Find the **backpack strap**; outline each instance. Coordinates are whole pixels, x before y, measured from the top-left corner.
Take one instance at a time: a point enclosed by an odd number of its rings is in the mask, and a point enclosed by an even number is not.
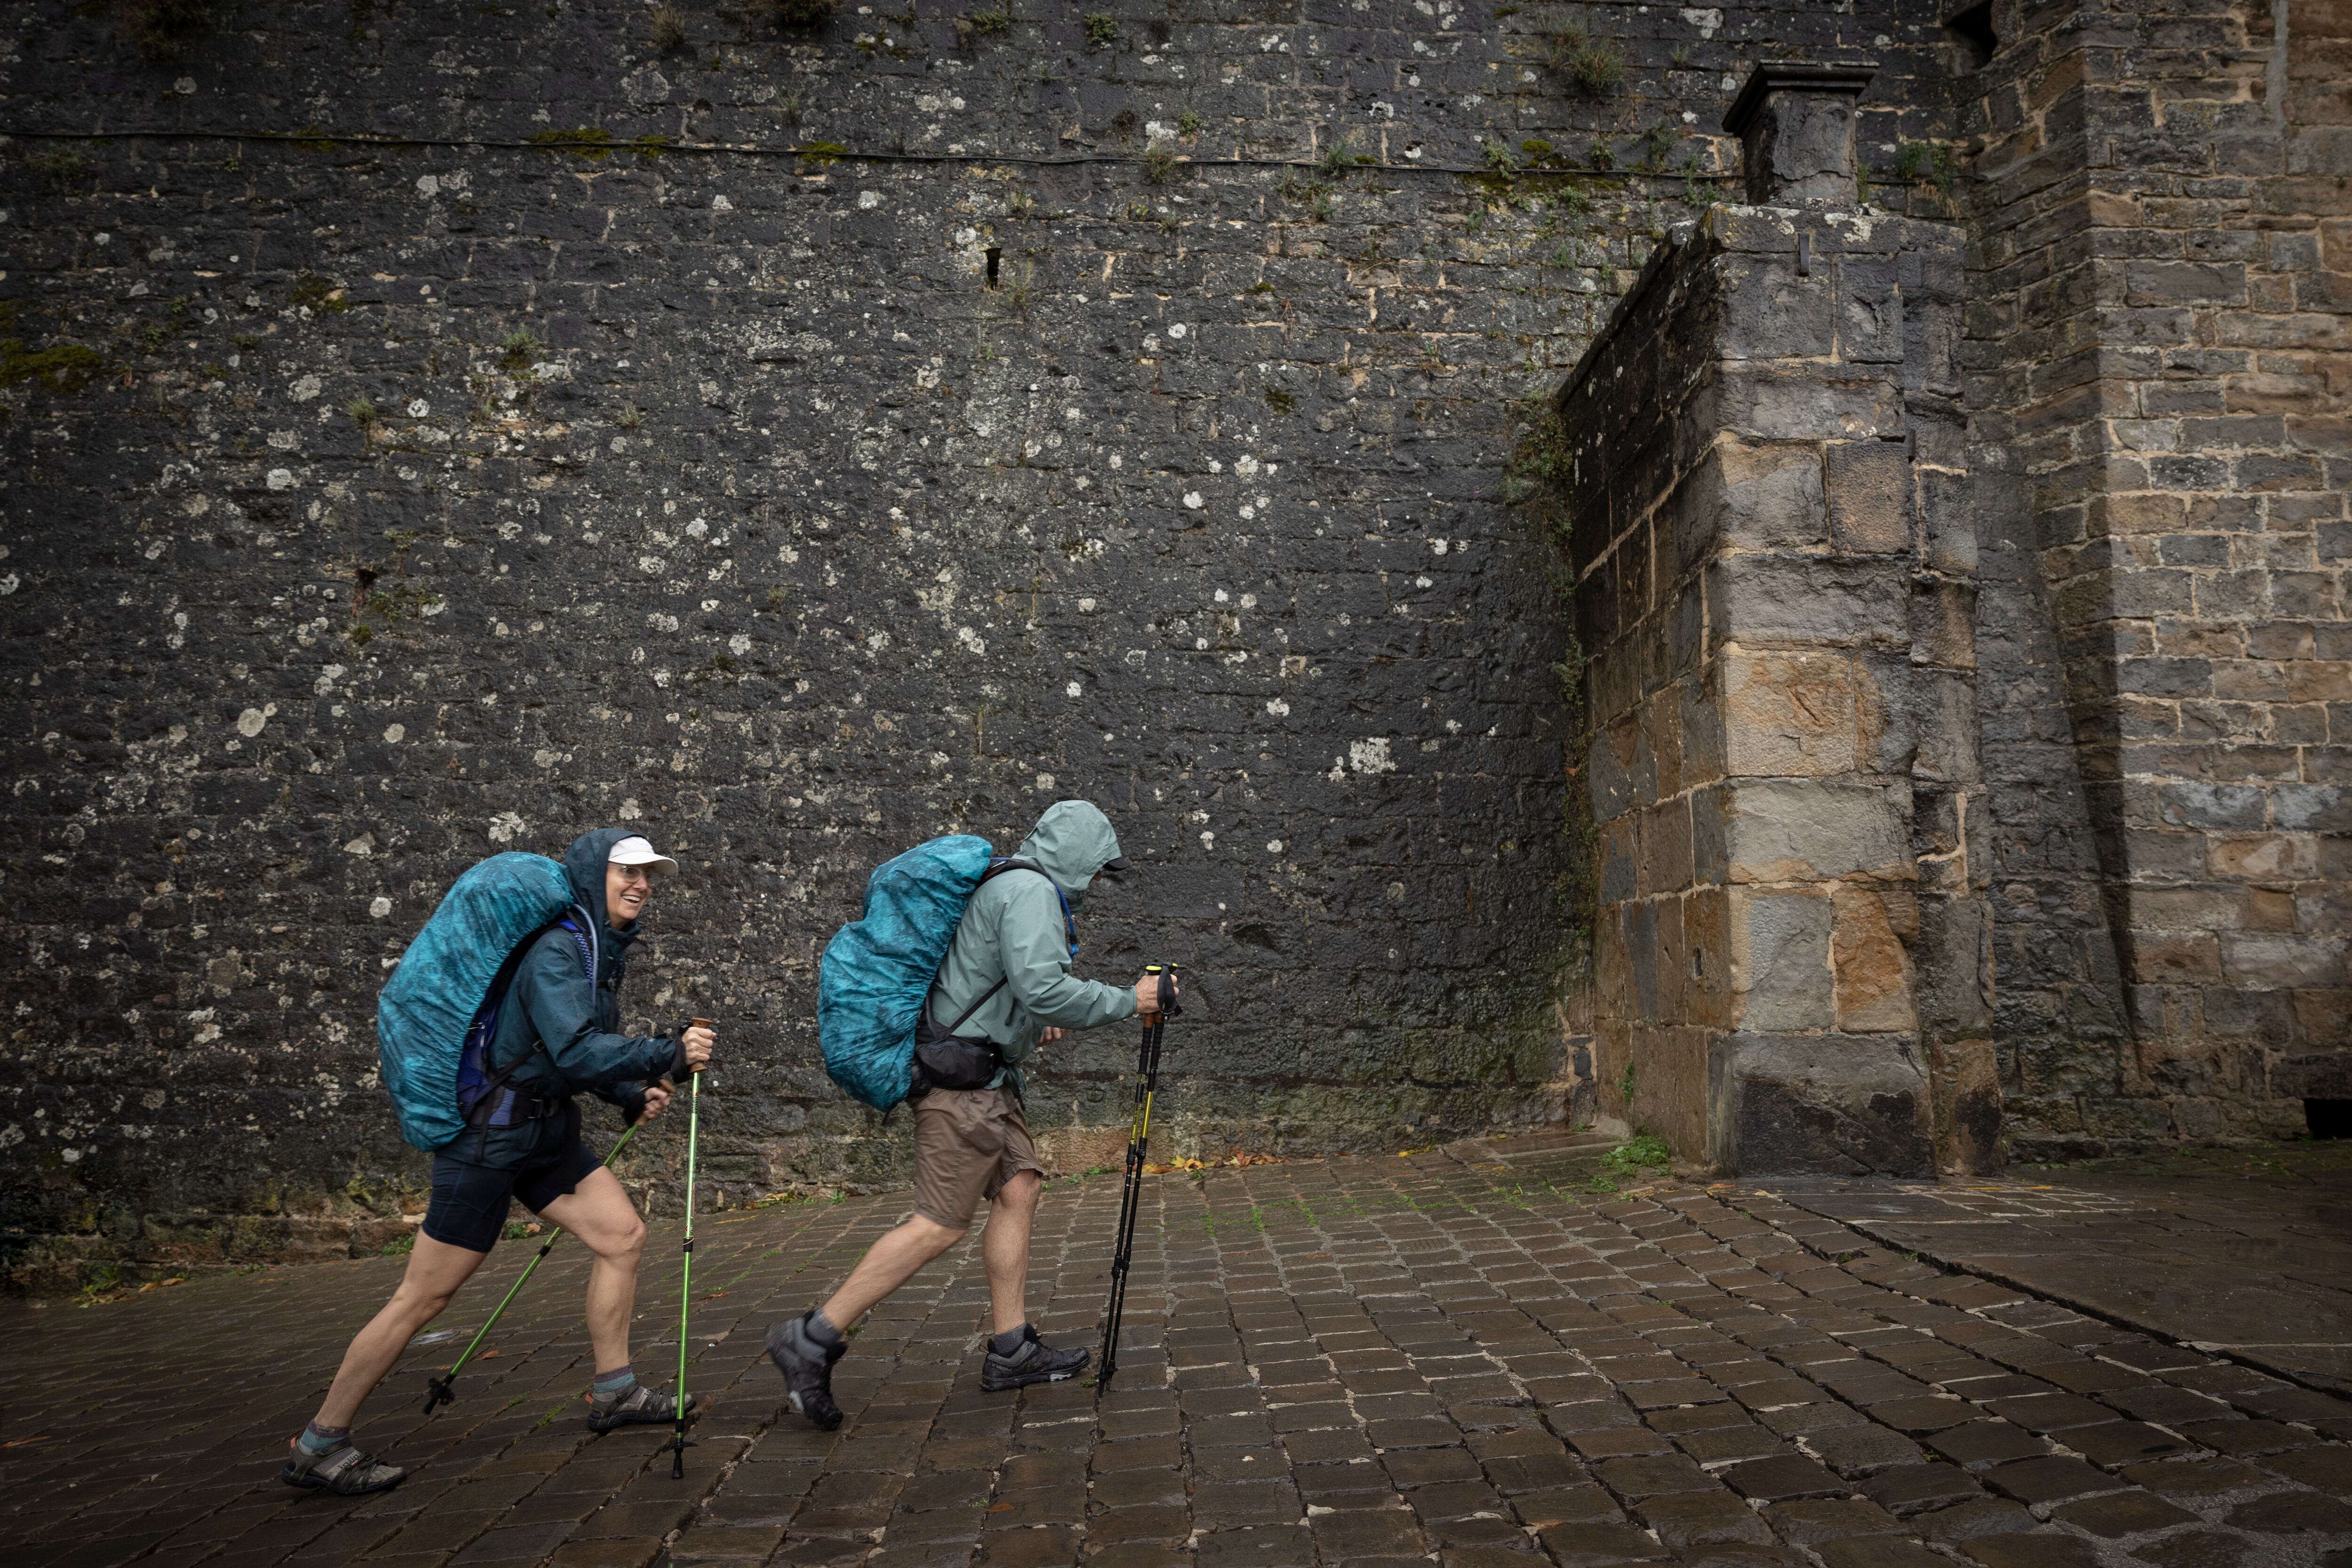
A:
[[[993,858],[981,879],[982,884],[1004,872],[1021,870],[1033,872],[1044,878],[1055,894],[1065,918],[1066,938],[1073,957],[1080,947],[1075,932],[1075,921],[1066,895],[1054,878],[1033,861],[1013,858]]]
[[[1073,915],[1066,897],[1056,881],[1040,867],[1029,860],[1012,858],[993,858],[980,879],[982,884],[1003,873],[1019,870],[1033,872],[1045,879],[1055,893],[1065,918],[1066,939],[1074,958],[1078,949]],[[945,1031],[946,1037],[953,1037],[969,1018],[1009,983],[1008,975],[1000,978],[967,1007]],[[923,1016],[929,1016],[927,1005]]]
[[[567,915],[535,932],[514,951],[494,982],[488,1009],[491,1021],[484,1045],[484,1066],[496,1067],[491,1054],[495,1047],[495,1016],[502,1007],[521,958],[541,937],[557,929],[571,932],[581,951],[585,976],[593,991],[595,982],[595,945],[588,932],[593,919],[581,907],[575,904]],[[481,1129],[485,1142],[488,1129],[499,1113],[512,1109],[516,1096],[506,1086],[510,1077],[536,1054],[547,1053],[546,1044],[534,1028],[531,1047],[503,1068],[496,1069],[467,1116],[469,1123]]]

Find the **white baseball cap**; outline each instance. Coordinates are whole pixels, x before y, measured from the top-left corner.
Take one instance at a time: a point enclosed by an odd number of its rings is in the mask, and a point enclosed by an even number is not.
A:
[[[646,866],[650,870],[668,874],[675,874],[678,868],[675,860],[659,853],[644,837],[630,837],[614,843],[607,858],[610,863],[625,866]]]

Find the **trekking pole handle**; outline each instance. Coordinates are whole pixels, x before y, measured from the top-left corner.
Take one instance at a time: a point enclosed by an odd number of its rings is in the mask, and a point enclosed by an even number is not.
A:
[[[688,1021],[688,1027],[699,1027],[715,1031],[716,1026],[715,1021],[709,1018],[691,1016]],[[690,1068],[690,1073],[698,1075],[705,1069],[699,1067]]]

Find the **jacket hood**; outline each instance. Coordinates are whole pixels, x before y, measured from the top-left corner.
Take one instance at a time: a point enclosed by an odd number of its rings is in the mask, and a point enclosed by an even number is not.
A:
[[[1121,852],[1112,826],[1105,814],[1090,802],[1066,799],[1046,809],[1014,855],[1034,862],[1053,879],[1074,907],[1079,902],[1091,879]]]
[[[575,899],[593,915],[596,923],[600,959],[600,978],[608,964],[619,959],[640,931],[636,921],[617,929],[613,925],[605,897],[606,866],[613,847],[633,834],[626,830],[609,828],[591,831],[577,837],[564,854],[563,863]]]

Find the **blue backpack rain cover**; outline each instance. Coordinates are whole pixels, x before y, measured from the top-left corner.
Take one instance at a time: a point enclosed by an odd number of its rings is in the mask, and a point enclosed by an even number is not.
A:
[[[560,863],[538,855],[508,851],[479,863],[462,874],[405,952],[380,994],[377,1019],[382,1080],[393,1097],[404,1141],[420,1151],[434,1152],[453,1141],[467,1126],[457,1087],[467,1036],[506,961],[531,936],[565,915],[574,900],[568,878]]]
[[[824,1066],[836,1085],[862,1102],[884,1112],[904,1100],[908,1088],[919,1012],[946,956],[968,901],[989,870],[993,849],[986,839],[967,834],[934,838],[884,863],[869,878],[862,918],[840,930],[825,949],[820,968],[819,1027]]]

